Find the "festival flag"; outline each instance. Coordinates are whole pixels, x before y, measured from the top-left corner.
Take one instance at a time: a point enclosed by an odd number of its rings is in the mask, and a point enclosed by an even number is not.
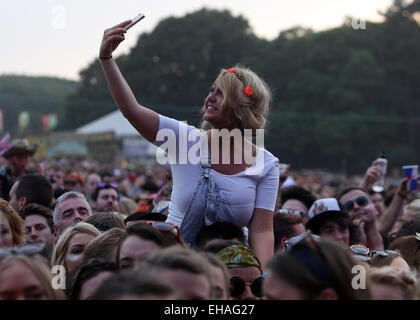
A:
[[[57,126],[58,122],[58,118],[56,114],[50,114],[49,117],[49,130],[53,130]]]
[[[42,116],[43,128],[44,131],[49,131],[54,129],[57,125],[58,120],[57,119],[57,115],[55,114],[47,114]]]
[[[48,131],[49,127],[49,115],[47,114],[48,115],[43,115],[42,117],[43,129],[44,131]]]
[[[28,126],[30,122],[30,117],[29,112],[24,111],[19,114],[18,121],[19,129],[22,130],[23,130],[28,127]]]

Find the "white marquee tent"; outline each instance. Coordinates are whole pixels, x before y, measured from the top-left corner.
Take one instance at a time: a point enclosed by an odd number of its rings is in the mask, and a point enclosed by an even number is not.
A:
[[[118,109],[117,111],[112,112],[77,129],[76,128],[76,133],[86,135],[103,133],[113,131],[117,139],[122,139],[122,150],[124,155],[129,158],[138,157],[156,157],[157,147],[146,140],[135,130],[126,118],[122,114]]]
[[[76,129],[76,133],[81,134],[93,134],[114,131],[116,137],[121,137],[136,136],[141,137],[139,133],[132,126],[126,118],[122,114],[119,110],[113,112],[106,115],[83,126]]]

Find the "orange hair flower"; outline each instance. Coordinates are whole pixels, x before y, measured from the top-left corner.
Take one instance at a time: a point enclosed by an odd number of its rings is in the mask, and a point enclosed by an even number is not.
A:
[[[244,92],[248,97],[252,95],[253,93],[253,91],[251,87],[247,86],[244,90]]]
[[[151,206],[147,203],[150,202],[146,200],[148,200],[147,198],[145,201],[141,201],[139,204],[139,206],[137,210],[135,211],[138,212],[145,212],[149,210],[150,210]]]
[[[235,68],[231,68],[228,70],[226,70],[230,73],[232,73],[236,71]]]

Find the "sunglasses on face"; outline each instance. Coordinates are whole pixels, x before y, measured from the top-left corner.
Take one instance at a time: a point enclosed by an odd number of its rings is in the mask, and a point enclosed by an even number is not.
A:
[[[305,216],[305,212],[299,210],[285,209],[281,209],[277,212],[285,214],[291,214],[297,216],[303,216],[301,217]]]
[[[43,243],[39,243],[35,244],[29,244],[7,248],[1,248],[0,251],[0,259],[3,259],[10,254],[24,255],[28,255],[41,254],[45,248],[45,244]]]
[[[230,278],[230,293],[231,297],[238,297],[242,295],[245,290],[246,286],[250,286],[250,289],[254,296],[258,297],[262,297],[263,296],[262,287],[263,281],[263,277],[258,277],[251,283],[246,283],[241,277],[237,276],[234,276]]]
[[[364,207],[369,203],[369,199],[365,196],[361,196],[353,200],[348,201],[342,204],[345,210],[350,211],[354,209],[354,205],[355,203],[360,207]]]

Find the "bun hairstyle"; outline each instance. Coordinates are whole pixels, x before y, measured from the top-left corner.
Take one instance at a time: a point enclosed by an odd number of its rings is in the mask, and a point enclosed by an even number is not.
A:
[[[239,66],[235,66],[234,68],[221,70],[215,82],[220,88],[223,94],[223,100],[221,106],[222,113],[228,108],[231,108],[239,121],[241,130],[248,129],[252,129],[255,136],[255,129],[263,129],[266,123],[266,119],[271,101],[271,92],[266,82],[250,69]],[[208,124],[204,120],[202,128],[208,128]]]

